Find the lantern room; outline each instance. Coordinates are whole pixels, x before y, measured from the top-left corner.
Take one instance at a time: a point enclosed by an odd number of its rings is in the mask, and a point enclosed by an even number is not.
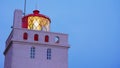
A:
[[[50,17],[48,17],[44,15],[39,13],[39,10],[35,10],[34,9],[33,14],[29,14],[24,16],[22,19],[22,28],[27,28],[25,29],[33,30],[46,31],[50,31],[50,22],[51,22],[49,18]]]

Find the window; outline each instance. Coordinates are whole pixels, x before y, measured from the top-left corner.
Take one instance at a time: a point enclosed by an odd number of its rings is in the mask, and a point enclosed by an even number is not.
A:
[[[37,30],[42,30],[44,26],[44,30],[48,29],[48,26],[50,21],[47,19],[43,17],[35,16],[29,16],[28,19],[28,29]]]
[[[51,49],[49,47],[47,50],[47,60],[51,60]]]
[[[49,36],[47,34],[45,37],[45,42],[49,42]]]
[[[30,58],[33,59],[35,58],[35,47],[31,47],[30,54]]]
[[[32,16],[28,17],[28,29],[37,30],[41,30],[40,20],[41,18],[37,16]]]
[[[38,41],[38,36],[39,38],[38,34],[35,34],[34,37],[34,41]]]
[[[55,38],[55,43],[59,43],[59,37],[57,35]]]
[[[26,40],[28,39],[28,34],[25,32],[23,35],[23,39]]]

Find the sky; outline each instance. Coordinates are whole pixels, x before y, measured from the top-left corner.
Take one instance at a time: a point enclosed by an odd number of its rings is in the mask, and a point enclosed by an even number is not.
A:
[[[26,14],[30,14],[35,9],[39,9],[41,13],[50,17],[51,21],[51,32],[57,32],[64,33],[69,35],[69,42],[70,46],[69,51],[69,68],[120,68],[120,0],[52,0],[48,1],[44,0],[27,0],[27,7]],[[11,31],[11,27],[13,24],[13,13],[15,9],[19,9],[23,10],[24,8],[24,0],[10,0],[12,1],[6,0],[0,0],[0,25],[0,68],[4,68],[4,57],[3,53],[5,48],[5,42]],[[36,6],[37,3],[37,8]]]

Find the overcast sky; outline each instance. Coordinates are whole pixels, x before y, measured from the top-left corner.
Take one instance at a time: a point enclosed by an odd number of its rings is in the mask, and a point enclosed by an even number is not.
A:
[[[51,32],[56,32],[65,33],[69,35],[69,43],[71,47],[69,50],[69,68],[120,68],[120,0],[27,0],[27,8],[26,12],[27,14],[32,13],[33,10],[36,9],[36,4],[38,5],[37,8],[38,9],[39,9],[41,13],[47,15],[51,20]],[[1,1],[0,8],[1,9],[0,12],[0,68],[3,68],[4,66],[4,57],[3,52],[5,48],[5,42],[11,31],[11,27],[13,23],[13,13],[15,9],[19,9],[23,10],[24,2],[24,0],[0,0]]]

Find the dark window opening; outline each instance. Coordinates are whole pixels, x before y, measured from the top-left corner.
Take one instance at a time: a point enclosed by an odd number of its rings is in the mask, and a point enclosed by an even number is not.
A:
[[[28,39],[28,34],[26,33],[23,34],[23,39],[26,40]]]
[[[47,34],[45,37],[45,42],[49,42],[49,36]]]
[[[35,34],[34,37],[34,41],[38,41],[38,36],[39,38],[38,34]]]

